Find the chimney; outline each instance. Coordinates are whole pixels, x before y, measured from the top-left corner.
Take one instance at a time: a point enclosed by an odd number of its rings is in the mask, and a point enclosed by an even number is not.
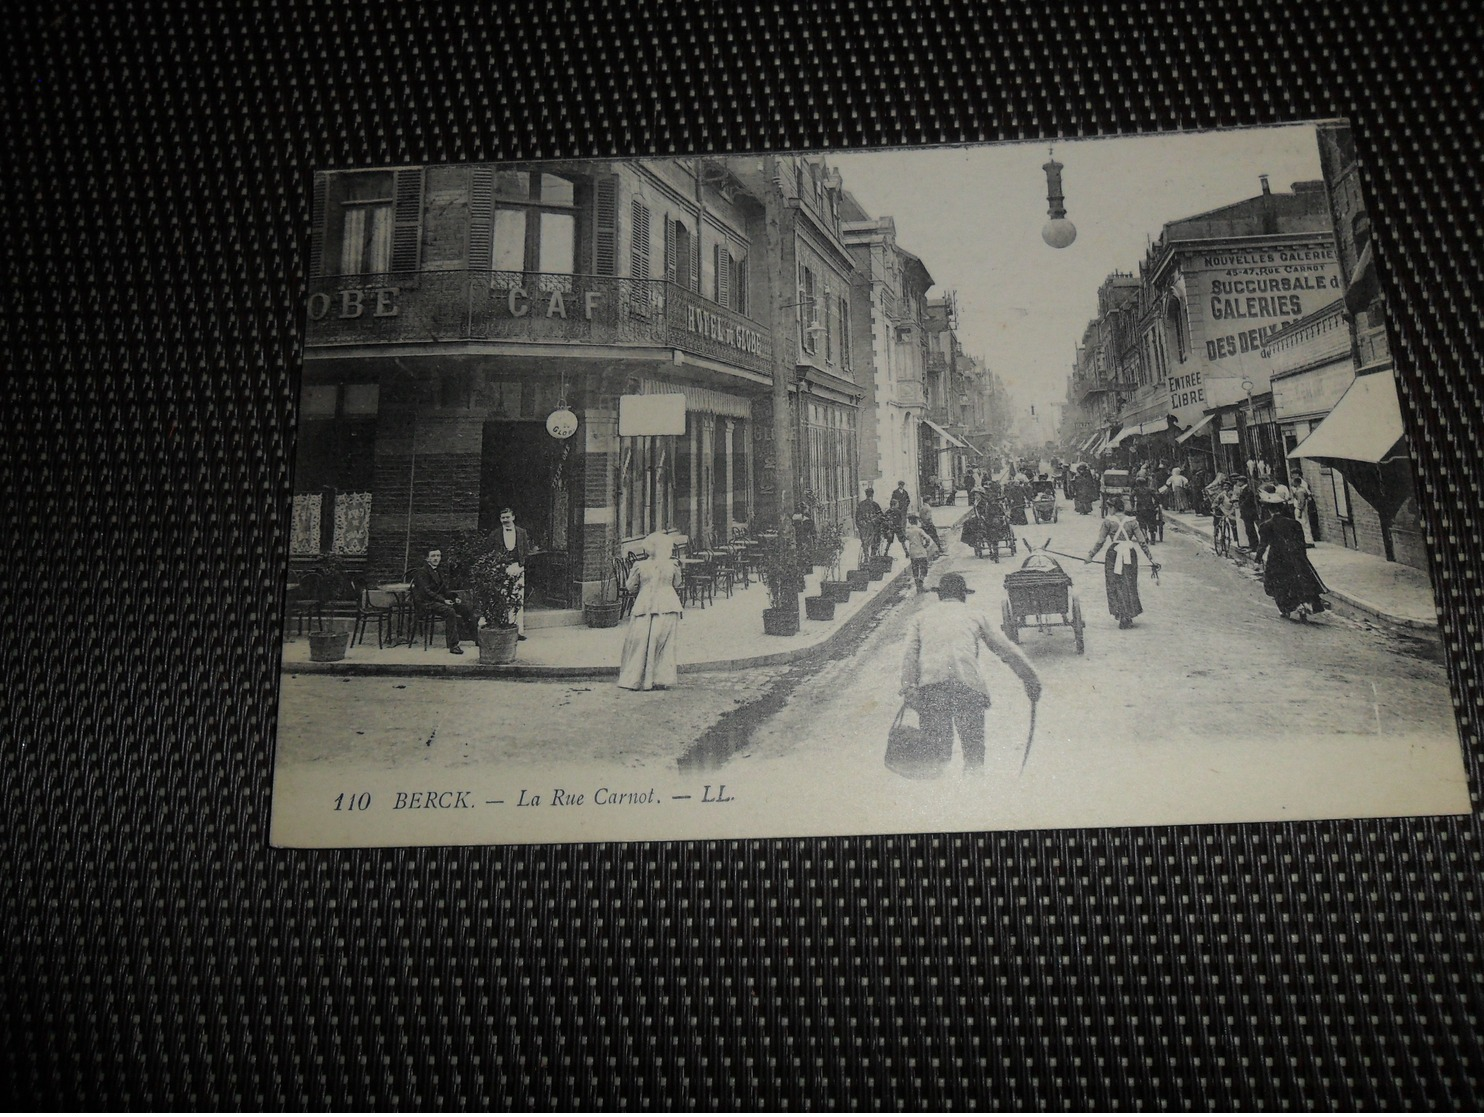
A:
[[[1271,191],[1269,177],[1267,174],[1260,174],[1259,178],[1261,185],[1263,195],[1270,195]]]

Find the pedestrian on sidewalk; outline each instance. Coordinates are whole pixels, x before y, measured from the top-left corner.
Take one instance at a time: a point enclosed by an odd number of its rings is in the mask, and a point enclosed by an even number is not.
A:
[[[938,600],[916,613],[909,627],[901,677],[901,691],[908,704],[917,711],[921,730],[942,757],[951,759],[955,728],[961,742],[965,772],[982,770],[985,758],[985,714],[991,704],[990,689],[981,665],[978,646],[982,642],[1019,677],[1031,702],[1039,700],[1042,687],[1034,667],[1019,649],[1004,638],[985,611],[967,604],[967,596],[972,593],[959,573],[944,574],[936,588]]]
[[[1122,497],[1114,496],[1109,500],[1109,511],[1102,521],[1097,539],[1086,560],[1090,564],[1105,544],[1109,544],[1105,559],[1105,585],[1109,611],[1119,622],[1119,629],[1133,628],[1134,619],[1143,612],[1138,590],[1138,562],[1137,551],[1141,550],[1150,564],[1151,571],[1156,574],[1162,567],[1152,559],[1144,533],[1137,520],[1126,515]]]
[[[525,629],[525,567],[528,557],[533,549],[526,528],[517,526],[515,512],[507,506],[499,514],[500,531],[496,533],[496,545],[497,561],[506,565],[507,573],[517,579],[515,591],[517,606],[514,618],[517,626],[520,641],[526,640]]]
[[[622,650],[617,687],[628,690],[664,689],[676,685],[678,678],[678,627],[684,613],[678,591],[682,583],[682,568],[673,558],[673,537],[657,532],[645,541],[646,557],[635,564],[627,579],[626,588],[633,597],[634,603]]]
[[[874,488],[867,488],[863,498],[856,507],[854,514],[854,520],[861,546],[862,557],[876,557],[884,512],[874,499]]]
[[[1311,549],[1314,545],[1314,517],[1315,505],[1312,492],[1301,473],[1295,471],[1290,478],[1290,491],[1295,520],[1299,523],[1304,535],[1305,546]]]
[[[1176,466],[1171,471],[1163,490],[1167,496],[1167,506],[1172,512],[1183,513],[1189,510],[1189,499],[1188,494],[1189,482],[1183,473],[1182,467]]]
[[[1328,607],[1320,595],[1328,591],[1307,557],[1303,531],[1293,516],[1293,510],[1286,504],[1276,506],[1270,518],[1260,527],[1261,547],[1258,557],[1264,561],[1264,588],[1267,595],[1273,598],[1281,615],[1286,619],[1306,620],[1308,615],[1324,611]]]
[[[918,594],[925,592],[925,580],[931,558],[944,553],[941,545],[928,535],[921,524],[919,515],[908,515],[904,544],[911,566]]]
[[[1257,495],[1253,484],[1247,479],[1239,477],[1234,480],[1233,497],[1243,527],[1244,545],[1249,554],[1255,554],[1258,546],[1257,530],[1258,526],[1258,508]]]

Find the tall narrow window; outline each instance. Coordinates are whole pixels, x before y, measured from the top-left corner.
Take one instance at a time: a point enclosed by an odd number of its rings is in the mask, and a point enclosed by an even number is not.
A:
[[[343,219],[341,237],[340,272],[345,275],[378,274],[390,271],[394,226],[393,176],[389,173],[353,174],[344,179]]]
[[[850,308],[847,295],[841,295],[839,303],[840,339],[841,365],[846,369],[850,369],[852,365]]]
[[[806,353],[815,353],[817,344],[817,302],[814,272],[809,268],[804,266],[801,273],[799,317],[801,346]]]
[[[834,355],[833,343],[834,339],[834,316],[835,308],[830,289],[827,284],[824,289],[822,323],[824,327],[825,357],[826,361],[832,363]]]
[[[748,280],[747,259],[743,257],[732,260],[733,272],[731,286],[734,308],[744,315],[750,315],[750,302],[748,288]]]

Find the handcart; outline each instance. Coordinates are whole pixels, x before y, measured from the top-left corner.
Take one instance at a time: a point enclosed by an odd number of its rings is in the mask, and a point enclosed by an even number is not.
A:
[[[1133,478],[1128,470],[1108,469],[1102,475],[1100,487],[1102,501],[1101,508],[1103,516],[1107,514],[1111,501],[1115,497],[1123,497],[1126,508],[1133,492]]]
[[[1037,480],[1031,483],[1032,492],[1031,505],[1036,524],[1056,523],[1058,516],[1058,511],[1055,492],[1057,482],[1049,480]]]
[[[1085,624],[1079,599],[1072,588],[1072,579],[1044,549],[1032,549],[1019,570],[1006,575],[1004,579],[1005,597],[1002,603],[1002,630],[1011,642],[1019,645],[1021,628],[1035,628],[1044,635],[1056,627],[1072,628],[1077,654],[1085,651]]]

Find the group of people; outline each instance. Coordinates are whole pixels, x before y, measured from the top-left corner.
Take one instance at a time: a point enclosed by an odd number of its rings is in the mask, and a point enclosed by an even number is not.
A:
[[[1294,471],[1287,485],[1255,469],[1248,476],[1219,474],[1204,493],[1213,515],[1213,532],[1230,534],[1262,568],[1265,590],[1285,618],[1302,621],[1328,607],[1321,596],[1328,591],[1305,552],[1314,545],[1310,517],[1313,495],[1300,473]]]
[[[464,655],[460,637],[461,620],[482,629],[488,626],[487,617],[475,613],[477,603],[466,600],[449,585],[442,567],[442,549],[436,547],[427,550],[423,564],[410,577],[410,590],[415,613],[437,617],[444,622],[446,646],[450,654]],[[495,562],[505,564],[506,573],[515,579],[515,592],[518,598],[515,619],[519,640],[525,640],[525,566],[533,548],[526,528],[518,526],[513,509],[503,508],[500,514],[500,529],[495,538]]]

